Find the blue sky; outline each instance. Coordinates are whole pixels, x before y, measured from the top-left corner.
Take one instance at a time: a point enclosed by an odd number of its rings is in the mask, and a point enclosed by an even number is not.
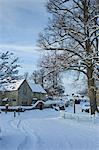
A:
[[[22,68],[20,72],[21,74],[28,71],[28,72],[32,72],[32,70],[36,69],[37,60],[38,60],[41,54],[41,51],[37,50],[37,48],[36,46],[39,32],[41,32],[46,26],[48,19],[48,18],[45,6],[47,0],[0,0],[0,52],[8,50],[10,50],[14,52],[16,56],[17,56],[20,58],[20,62],[23,68]]]
[[[14,52],[15,55],[19,57],[19,61],[22,67],[20,71],[20,74],[24,74],[25,72],[29,72],[30,74],[34,71],[33,70],[37,69],[37,63],[43,52],[38,49],[37,46],[36,47],[39,32],[40,32],[46,27],[48,20],[48,15],[46,11],[45,5],[47,1],[48,0],[0,0],[0,52],[6,51],[8,50]],[[64,79],[64,83],[66,87],[67,84],[67,92],[71,91],[72,84],[71,86],[72,79],[71,76],[67,74],[67,76],[65,75],[63,79]],[[68,84],[67,82],[68,80]]]

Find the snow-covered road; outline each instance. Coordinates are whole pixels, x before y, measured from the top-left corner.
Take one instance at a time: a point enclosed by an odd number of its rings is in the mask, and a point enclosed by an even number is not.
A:
[[[0,150],[98,150],[99,148],[99,124],[86,124],[86,123],[68,119],[63,119],[59,117],[59,112],[50,109],[46,109],[44,110],[33,110],[22,113],[21,113],[19,117],[18,115],[14,118],[12,113],[5,114],[3,113],[0,114],[0,124],[2,132],[0,143]]]

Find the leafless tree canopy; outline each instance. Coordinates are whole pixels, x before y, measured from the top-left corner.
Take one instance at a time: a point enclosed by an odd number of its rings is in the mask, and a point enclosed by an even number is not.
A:
[[[60,57],[61,63],[60,67],[62,67],[65,69],[69,69],[76,70],[82,72],[87,76],[88,82],[89,95],[90,99],[91,110],[91,114],[95,113],[96,108],[97,110],[96,97],[96,92],[95,79],[99,80],[99,66],[99,54],[98,44],[99,32],[99,2],[96,0],[49,0],[47,3],[46,8],[47,6],[47,10],[51,15],[48,25],[44,32],[39,34],[39,42],[38,40],[39,45],[42,49],[49,50],[56,50],[61,51]]]

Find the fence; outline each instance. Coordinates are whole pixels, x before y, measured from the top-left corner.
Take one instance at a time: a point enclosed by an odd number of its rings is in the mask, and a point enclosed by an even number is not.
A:
[[[90,122],[95,123],[97,121],[99,124],[99,116],[89,115],[91,114],[86,115],[78,114],[74,113],[76,114],[66,112],[64,111],[60,111],[60,117],[61,117],[65,119],[72,119],[78,121]]]

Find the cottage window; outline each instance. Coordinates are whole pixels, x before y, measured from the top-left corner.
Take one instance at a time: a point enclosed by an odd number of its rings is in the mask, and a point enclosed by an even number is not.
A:
[[[27,105],[27,102],[23,102],[22,100],[22,105]]]
[[[12,99],[12,101],[16,101],[16,99]]]

